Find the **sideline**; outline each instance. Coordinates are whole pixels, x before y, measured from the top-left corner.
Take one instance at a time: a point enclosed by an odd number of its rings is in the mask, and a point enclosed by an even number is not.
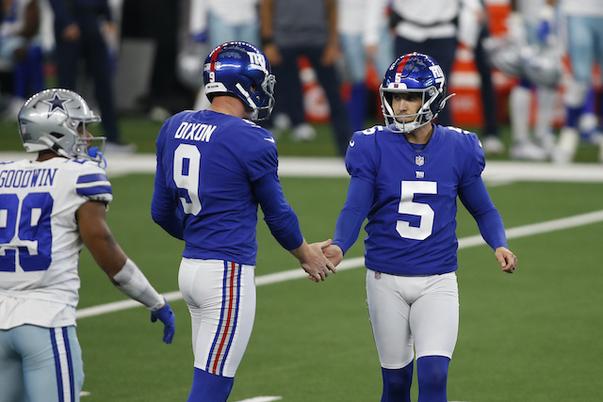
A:
[[[537,223],[516,227],[508,229],[506,233],[508,239],[513,239],[573,228],[596,223],[603,221],[603,210]],[[132,300],[125,300],[81,309],[77,311],[77,319],[96,316],[137,307],[142,307],[140,303]],[[290,270],[263,275],[256,277],[256,287],[299,279],[306,278],[306,273],[298,267]],[[359,268],[364,266],[364,257],[357,257],[343,260],[337,268],[338,272]],[[458,249],[462,249],[486,244],[479,234],[459,239]],[[176,301],[182,299],[182,294],[178,291],[163,294],[168,301]]]

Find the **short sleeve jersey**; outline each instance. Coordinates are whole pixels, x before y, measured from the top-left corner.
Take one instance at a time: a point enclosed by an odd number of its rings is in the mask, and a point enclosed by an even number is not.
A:
[[[374,197],[365,229],[368,235],[365,240],[366,266],[377,271],[408,276],[420,276],[446,273],[456,270],[458,241],[455,234],[457,205],[456,200],[459,188],[472,183],[479,178],[484,167],[484,155],[476,135],[456,128],[434,125],[434,131],[428,144],[421,146],[409,143],[403,134],[394,133],[386,128],[378,126],[354,134],[346,155],[346,167],[350,175],[370,183],[374,189]]]
[[[104,170],[94,163],[89,161],[56,157],[42,162],[24,160],[0,164],[0,329],[6,329],[25,324],[52,327],[75,325],[75,312],[80,284],[78,273],[79,254],[83,245],[79,234],[76,213],[81,205],[91,200],[109,204],[112,200],[112,189]]]
[[[209,110],[182,112],[172,117],[163,125],[157,140],[157,172],[154,199],[169,199],[161,205],[174,207],[176,217],[181,220],[185,245],[183,256],[187,258],[228,260],[242,264],[255,265],[257,250],[256,234],[258,201],[253,190],[253,183],[265,175],[277,175],[278,159],[275,141],[269,132],[249,121]]]

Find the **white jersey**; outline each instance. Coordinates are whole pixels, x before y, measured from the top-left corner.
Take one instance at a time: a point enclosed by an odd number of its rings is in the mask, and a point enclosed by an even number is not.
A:
[[[92,162],[56,157],[42,162],[23,160],[14,162],[0,163],[0,329],[9,329],[26,323],[46,327],[56,327],[75,325],[75,314],[80,284],[78,272],[78,262],[82,244],[76,219],[76,210],[89,199],[109,203],[112,199],[112,190],[104,170]]]
[[[434,39],[456,37],[457,33],[457,29],[455,21],[459,14],[460,8],[460,0],[431,0],[428,4],[424,1],[414,0],[393,0],[392,5],[393,11],[399,15],[402,19],[395,28],[396,34],[401,37],[417,42],[422,42],[428,39]]]

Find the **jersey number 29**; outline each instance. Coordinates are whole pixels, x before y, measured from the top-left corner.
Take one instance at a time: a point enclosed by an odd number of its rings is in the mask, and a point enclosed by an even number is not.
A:
[[[21,208],[19,208],[19,197],[15,194],[0,194],[0,245],[11,244],[16,234],[19,247],[15,248],[0,247],[0,271],[9,272],[15,272],[17,264],[17,251],[19,266],[25,271],[43,271],[48,269],[52,261],[51,256],[52,241],[51,216],[54,201],[50,193],[30,193],[21,201]]]

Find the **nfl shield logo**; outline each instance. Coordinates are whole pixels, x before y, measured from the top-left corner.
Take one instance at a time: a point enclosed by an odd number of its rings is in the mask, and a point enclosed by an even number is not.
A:
[[[423,166],[425,161],[424,156],[420,155],[416,155],[415,160],[416,165],[421,166]]]

